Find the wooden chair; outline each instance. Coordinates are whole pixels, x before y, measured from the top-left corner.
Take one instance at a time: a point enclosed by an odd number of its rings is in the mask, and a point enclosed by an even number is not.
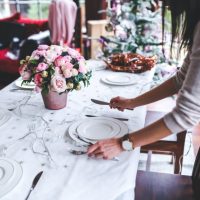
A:
[[[174,134],[159,141],[141,147],[141,152],[148,152],[148,158],[147,165],[147,169],[150,169],[151,157],[151,153],[168,154],[172,154],[174,159],[174,174],[182,173],[181,172],[182,168],[182,164],[183,160],[182,158],[184,151],[185,138],[187,131],[183,131],[183,132],[176,134],[178,135]],[[145,124],[147,125],[159,119],[165,115],[165,113],[161,112],[152,111],[148,111],[147,113],[146,120]]]
[[[200,147],[195,161],[192,176],[188,176],[173,174],[168,174],[152,172],[142,171],[138,171],[136,181],[135,196],[135,200],[200,200]]]

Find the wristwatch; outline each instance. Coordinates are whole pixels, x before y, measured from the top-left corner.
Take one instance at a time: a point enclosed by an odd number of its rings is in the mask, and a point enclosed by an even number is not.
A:
[[[130,151],[134,150],[133,144],[131,140],[129,138],[129,134],[127,134],[123,136],[122,139],[122,148],[126,151]]]

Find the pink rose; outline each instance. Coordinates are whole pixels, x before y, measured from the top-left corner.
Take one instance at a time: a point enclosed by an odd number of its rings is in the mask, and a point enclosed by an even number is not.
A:
[[[36,50],[34,51],[33,51],[31,55],[30,60],[38,60],[39,58],[40,57],[38,52],[40,51]]]
[[[51,81],[51,85],[54,90],[59,93],[63,92],[67,89],[66,82],[65,78],[59,75],[55,76],[54,76]]]
[[[82,60],[84,60],[84,57],[80,55],[75,58],[79,61]]]
[[[18,70],[21,76],[22,76],[22,75],[27,68],[27,65],[23,64],[25,65],[21,65]]]
[[[55,67],[55,74],[58,74],[56,75],[61,74],[62,74],[62,72],[60,68],[59,67]]]
[[[80,57],[81,56],[80,53],[75,50],[71,48],[68,48],[67,51],[71,57],[76,58]]]
[[[36,85],[36,86],[40,87],[42,83],[43,80],[41,74],[37,73],[39,74],[35,74],[34,78],[34,82]]]
[[[37,60],[42,56],[44,56],[45,58],[46,50],[36,50],[32,52],[30,59],[33,60]]]
[[[66,69],[71,70],[73,68],[73,64],[70,63],[70,62],[66,62],[68,63],[65,63],[64,67],[63,65],[61,69],[64,70]]]
[[[65,57],[60,56],[56,58],[55,62],[55,66],[57,67],[66,66],[67,62],[68,63],[72,64],[69,62],[71,61],[71,57],[69,56],[63,56]]]
[[[36,71],[38,71],[38,72],[46,70],[48,67],[49,66],[45,63],[39,63],[37,67],[36,66]]]
[[[21,75],[23,80],[30,80],[31,76],[31,72],[29,71],[24,71]]]
[[[46,50],[50,47],[47,45],[39,45],[37,49],[41,51],[42,50]]]
[[[56,58],[54,62],[56,67],[60,67],[65,64],[65,61],[62,56],[60,56]]]
[[[65,69],[63,72],[64,77],[66,78],[70,78],[72,76],[72,72],[68,69]]]

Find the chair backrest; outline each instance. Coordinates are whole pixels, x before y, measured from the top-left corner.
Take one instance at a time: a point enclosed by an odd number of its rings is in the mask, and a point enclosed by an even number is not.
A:
[[[0,22],[0,43],[1,43],[6,47],[8,47],[10,43],[11,43],[13,38],[16,37],[20,40],[23,40],[25,37],[25,27],[23,25],[12,22]]]
[[[195,199],[199,200],[200,198],[200,149],[199,147],[198,153],[196,157],[196,159],[194,165],[192,176],[192,180],[193,188],[195,196]]]

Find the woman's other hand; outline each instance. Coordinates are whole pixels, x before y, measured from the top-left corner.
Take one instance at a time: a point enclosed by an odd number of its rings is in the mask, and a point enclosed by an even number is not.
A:
[[[132,109],[133,107],[131,104],[132,99],[130,99],[118,96],[119,97],[112,98],[110,101],[110,108],[119,109],[117,110],[123,111],[128,108]]]
[[[99,158],[107,159],[111,159],[119,155],[123,150],[120,138],[111,138],[113,139],[109,139],[100,141],[89,147],[87,152],[88,156]]]

